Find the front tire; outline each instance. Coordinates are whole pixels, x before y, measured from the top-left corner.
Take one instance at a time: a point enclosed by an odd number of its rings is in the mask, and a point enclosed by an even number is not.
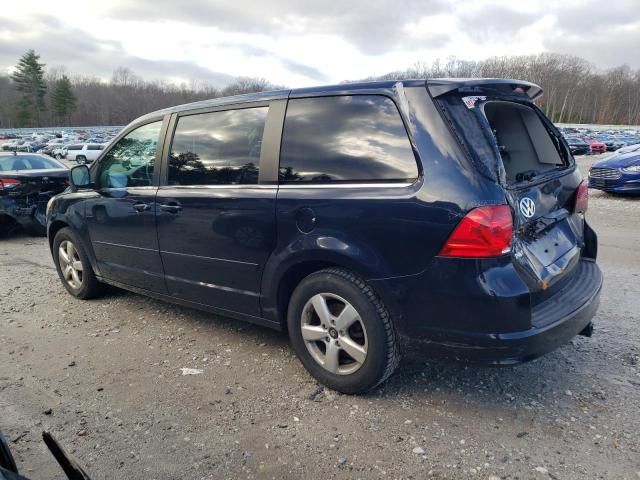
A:
[[[395,332],[389,313],[378,296],[366,282],[351,272],[338,268],[332,268],[316,272],[303,279],[294,291],[289,304],[288,315],[288,329],[292,346],[305,367],[313,377],[328,387],[346,394],[361,393],[374,388],[386,380],[395,370],[399,362],[399,350]]]
[[[102,286],[96,278],[86,254],[75,234],[70,228],[62,228],[55,236],[53,244],[53,256],[57,271],[63,285],[70,294],[77,298],[84,299],[90,299],[99,295],[102,290]]]

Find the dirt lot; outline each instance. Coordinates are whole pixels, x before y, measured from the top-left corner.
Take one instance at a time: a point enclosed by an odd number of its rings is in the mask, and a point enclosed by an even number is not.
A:
[[[605,275],[605,285],[593,339],[580,337],[550,355],[529,364],[500,369],[476,368],[406,358],[391,381],[368,396],[351,397],[324,390],[313,381],[294,356],[283,334],[119,291],[88,303],[71,298],[60,285],[44,239],[19,236],[0,242],[0,428],[7,435],[23,473],[35,479],[61,478],[62,474],[40,440],[40,431],[50,429],[95,479],[334,478],[450,478],[508,479],[640,478],[640,199],[619,198],[593,191],[588,218],[600,236],[600,263]],[[203,374],[183,376],[181,367],[200,368]]]

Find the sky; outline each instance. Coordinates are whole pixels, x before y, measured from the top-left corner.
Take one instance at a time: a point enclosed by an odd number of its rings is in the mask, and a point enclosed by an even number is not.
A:
[[[262,77],[276,84],[292,87],[310,86],[364,78],[410,67],[417,62],[454,57],[467,60],[478,60],[493,56],[533,54],[551,52],[581,56],[603,70],[624,64],[640,69],[640,0],[528,0],[524,2],[492,0],[149,0],[22,0],[4,3],[0,20],[0,71],[7,73],[27,49],[34,48],[48,68],[64,66],[69,73],[108,79],[117,67],[127,67],[145,79],[181,83],[204,82],[223,87],[239,76]]]

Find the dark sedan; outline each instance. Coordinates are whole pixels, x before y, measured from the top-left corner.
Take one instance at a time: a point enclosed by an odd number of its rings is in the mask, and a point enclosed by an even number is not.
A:
[[[584,155],[590,152],[590,145],[583,140],[579,138],[567,138],[567,143],[570,149],[570,150],[573,155]]]
[[[4,154],[0,153],[0,235],[9,233],[17,228],[22,227],[28,232],[35,235],[44,235],[46,231],[46,205],[50,198],[66,189],[68,185],[69,169],[54,159],[38,154],[28,154],[16,153]]]
[[[640,145],[626,147],[613,155],[605,159],[597,161],[593,164],[589,172],[589,187],[613,193],[640,193]]]

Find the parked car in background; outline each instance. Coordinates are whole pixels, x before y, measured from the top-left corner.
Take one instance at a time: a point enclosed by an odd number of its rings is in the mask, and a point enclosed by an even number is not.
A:
[[[523,81],[488,79],[458,80],[436,79],[361,83],[252,94],[184,105],[148,114],[128,125],[94,164],[73,167],[70,190],[53,198],[48,209],[48,240],[61,283],[72,296],[85,299],[99,294],[102,281],[162,299],[288,331],[295,354],[314,377],[326,386],[350,394],[372,389],[389,377],[397,366],[400,348],[412,344],[425,352],[494,365],[527,361],[558,347],[578,333],[589,335],[603,279],[596,261],[597,237],[585,220],[588,187],[558,131],[532,101],[543,92],[539,86]]]
[[[640,143],[629,145],[628,145],[617,150],[616,151],[615,153],[620,154],[634,152],[640,152]]]
[[[576,137],[568,137],[566,140],[572,154],[575,155],[584,155],[590,152],[590,145],[580,138]]]
[[[41,141],[28,141],[23,144],[17,148],[17,151],[22,152],[26,152],[31,153],[36,152],[46,146],[46,143],[45,143]]]
[[[620,142],[616,141],[613,137],[605,135],[601,135],[595,138],[597,140],[605,144],[606,150],[607,151],[612,152],[624,145],[620,144]]]
[[[606,144],[598,140],[594,139],[588,139],[586,140],[589,145],[591,155],[592,154],[599,154],[606,153],[607,149],[607,148]]]
[[[50,198],[66,189],[68,185],[69,169],[53,159],[43,155],[32,153],[0,153],[0,233],[7,233],[17,227],[22,227],[31,234],[42,235],[46,233],[46,205]]]
[[[66,159],[70,161],[75,161],[78,163],[90,163],[96,160],[102,152],[104,148],[104,144],[83,143],[83,144],[68,145],[66,153]]]
[[[25,143],[25,140],[24,140],[20,138],[15,138],[10,141],[2,144],[2,150],[5,151],[14,151],[18,150],[19,147]]]
[[[59,160],[66,158],[67,152],[67,148],[72,144],[64,144],[60,146],[58,146],[53,149],[52,150],[50,155]]]
[[[589,187],[612,193],[628,193],[636,194],[640,193],[640,145],[636,145],[632,147],[625,147],[607,158],[594,162],[589,171]]]
[[[66,143],[61,139],[56,138],[51,140],[50,140],[42,150],[42,153],[53,156],[52,154],[55,149],[63,147]]]

